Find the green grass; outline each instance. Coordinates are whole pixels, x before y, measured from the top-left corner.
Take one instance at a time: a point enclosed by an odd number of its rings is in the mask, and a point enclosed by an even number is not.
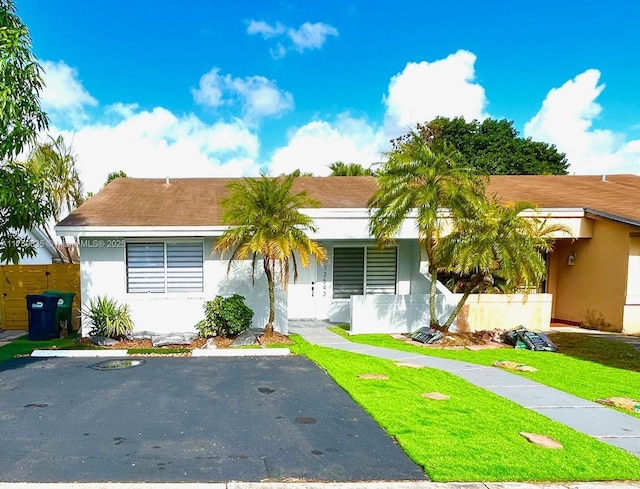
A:
[[[485,365],[492,365],[495,361],[508,360],[528,365],[536,368],[537,372],[517,372],[517,374],[588,400],[617,396],[637,399],[640,394],[640,352],[623,343],[602,338],[594,338],[578,333],[555,333],[551,337],[559,348],[560,353],[536,352],[528,350],[508,348],[491,349],[478,351],[460,350],[451,350],[411,345],[383,334],[355,335],[349,336],[342,327],[334,327],[330,329],[353,342],[406,351],[414,353],[470,362]],[[640,419],[640,413],[624,412]]]
[[[306,356],[319,365],[397,441],[410,458],[423,467],[433,481],[561,481],[640,480],[640,459],[624,451],[603,443],[473,385],[449,373],[432,369],[417,369],[395,366],[392,361],[311,345],[299,337],[291,335],[296,342],[291,351]],[[518,435],[522,430],[551,436],[565,447],[560,450],[539,448]],[[437,401],[422,398],[421,393],[436,391],[449,395],[451,400]],[[357,377],[364,373],[387,375],[390,380],[365,380]]]
[[[4,346],[0,347],[0,362],[16,357],[18,355],[29,355],[34,349],[49,349],[53,347],[60,349],[86,349],[86,346],[75,344],[76,334],[63,339],[57,338],[41,341],[30,341],[26,334]]]

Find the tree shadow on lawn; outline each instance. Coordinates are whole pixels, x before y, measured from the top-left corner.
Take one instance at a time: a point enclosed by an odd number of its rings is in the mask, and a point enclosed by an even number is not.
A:
[[[583,333],[571,333],[555,332],[549,334],[549,338],[555,343],[558,348],[559,352],[565,355],[584,360],[601,364],[606,366],[638,372],[640,372],[640,352],[631,346],[622,342],[611,339],[597,337],[593,337]]]

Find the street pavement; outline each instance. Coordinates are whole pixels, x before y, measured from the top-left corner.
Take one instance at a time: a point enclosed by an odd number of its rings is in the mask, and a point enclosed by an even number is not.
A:
[[[423,470],[409,459],[400,448],[326,373],[304,357],[201,358],[146,358],[138,367],[97,369],[93,368],[109,360],[102,358],[17,358],[0,363],[0,482],[204,482],[305,480],[342,481],[382,480],[427,480]]]

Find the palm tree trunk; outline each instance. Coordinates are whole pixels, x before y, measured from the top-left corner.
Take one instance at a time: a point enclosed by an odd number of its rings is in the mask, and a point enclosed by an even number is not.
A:
[[[430,240],[426,244],[426,249],[427,259],[429,260],[428,271],[430,278],[429,308],[430,314],[430,327],[439,329],[440,325],[437,317],[436,308],[437,282],[437,268],[434,264],[433,255],[433,246]]]
[[[265,326],[265,333],[268,334],[273,333],[274,329],[273,323],[275,320],[275,286],[273,277],[273,273],[271,269],[269,260],[266,256],[263,260],[264,271],[267,278],[268,287],[269,303],[269,317],[268,322]]]
[[[429,271],[431,283],[430,286],[430,294],[429,298],[430,314],[430,327],[440,329],[440,326],[436,310],[437,283],[437,268],[436,270],[429,264]]]
[[[469,296],[473,291],[482,281],[483,278],[480,274],[465,290],[465,291],[452,312],[445,323],[442,328],[443,331],[448,331],[457,316],[466,302]]]

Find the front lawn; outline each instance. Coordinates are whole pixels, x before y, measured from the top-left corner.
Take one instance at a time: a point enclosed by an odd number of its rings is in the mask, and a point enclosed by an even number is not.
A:
[[[75,343],[78,334],[71,335],[65,339],[56,338],[48,340],[36,341],[29,340],[28,334],[26,334],[14,340],[10,343],[4,346],[0,347],[0,362],[13,358],[18,355],[29,355],[34,349],[49,349],[53,348],[60,349],[65,349],[74,348],[81,349]]]
[[[423,467],[433,481],[565,481],[640,480],[640,459],[626,452],[598,441],[469,383],[449,373],[428,368],[418,369],[396,366],[393,361],[311,345],[299,337],[292,335],[297,344],[291,348],[296,353],[305,355],[320,366],[394,438],[414,461]],[[546,449],[531,444],[518,434],[522,431],[533,432],[550,436],[563,444],[563,449]],[[422,398],[421,393],[438,392],[450,396],[449,400],[440,401]],[[387,376],[388,380],[358,378],[359,374],[374,374]]]
[[[330,329],[354,342],[393,349],[492,366],[495,361],[507,360],[535,367],[537,372],[517,372],[517,374],[588,400],[593,401],[598,398],[617,397],[639,398],[640,392],[640,352],[623,343],[603,338],[594,338],[578,333],[555,333],[551,337],[559,348],[559,353],[541,352],[510,348],[501,348],[476,351],[464,350],[453,350],[416,346],[395,339],[388,335],[382,334],[354,335],[350,337],[343,328],[335,327]],[[640,418],[640,413],[624,412]]]

